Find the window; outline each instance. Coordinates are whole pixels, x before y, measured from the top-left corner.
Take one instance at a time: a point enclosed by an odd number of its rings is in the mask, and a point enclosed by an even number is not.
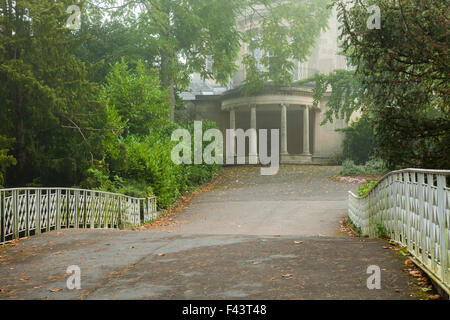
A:
[[[207,56],[206,59],[206,71],[211,73],[212,71],[213,62],[213,58],[211,56]]]
[[[263,55],[262,54],[262,50],[259,48],[255,48],[252,53],[252,56],[255,58],[256,62],[257,69],[261,72],[263,67],[261,61]]]

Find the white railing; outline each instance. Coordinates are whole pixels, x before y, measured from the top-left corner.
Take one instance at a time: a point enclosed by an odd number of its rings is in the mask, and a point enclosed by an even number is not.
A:
[[[0,189],[0,245],[16,239],[48,231],[69,228],[117,228],[128,225],[135,226],[155,220],[157,216],[157,206],[156,197],[146,198],[136,198],[123,195],[99,191],[65,188],[20,188],[16,189]]]
[[[382,178],[366,196],[360,198],[351,192],[349,194],[349,217],[352,222],[360,231],[362,235],[373,237],[384,235],[390,238],[395,242],[406,247],[415,261],[449,293],[450,289],[449,255],[450,197],[450,191],[446,181],[450,175],[450,170],[435,170],[407,169],[392,172]]]

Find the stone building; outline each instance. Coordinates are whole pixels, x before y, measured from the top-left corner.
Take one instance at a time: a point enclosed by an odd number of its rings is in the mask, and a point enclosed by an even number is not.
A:
[[[217,85],[211,80],[202,81],[198,75],[193,76],[189,91],[182,94],[183,99],[192,116],[197,120],[207,119],[215,121],[225,136],[226,129],[280,129],[280,160],[282,164],[294,163],[318,164],[327,162],[335,155],[341,153],[343,136],[337,129],[346,127],[347,123],[343,120],[337,119],[333,122],[321,126],[328,98],[326,94],[316,109],[313,105],[312,87],[293,85],[289,87],[278,87],[268,86],[256,95],[246,97],[241,95],[239,89],[245,79],[245,67],[238,61],[239,68],[227,88],[223,88]],[[318,72],[323,73],[328,73],[336,69],[346,69],[346,59],[338,54],[338,23],[335,15],[329,20],[329,29],[320,35],[309,59],[304,63],[296,63],[294,74],[295,81],[307,78]],[[240,53],[241,58],[249,51],[246,45],[242,45]],[[238,26],[242,29],[249,28],[243,19]],[[247,156],[254,149],[246,145]],[[261,53],[253,52],[255,56]]]

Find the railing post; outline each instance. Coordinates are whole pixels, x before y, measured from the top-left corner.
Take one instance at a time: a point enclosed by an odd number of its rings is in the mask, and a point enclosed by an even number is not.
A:
[[[445,283],[447,281],[448,265],[447,256],[448,258],[448,230],[446,224],[446,206],[445,204],[447,196],[445,194],[446,181],[444,175],[437,175],[437,202],[438,218],[440,230],[440,255],[441,273],[442,279]]]
[[[25,228],[26,236],[28,237],[30,234],[30,218],[29,201],[29,190],[25,190],[25,211],[26,209],[25,216]]]
[[[404,188],[405,192],[405,204],[406,222],[406,226],[407,244],[408,250],[412,251],[411,227],[411,223],[410,204],[410,175],[408,172],[404,173],[404,184],[405,184]]]
[[[388,196],[388,214],[391,226],[390,234],[391,238],[395,239],[395,219],[393,209],[394,200],[393,198],[394,178],[395,177],[391,176],[389,178],[389,184],[387,192]]]
[[[434,193],[433,189],[434,183],[434,175],[432,174],[428,174],[427,177],[427,181],[428,203],[428,218],[430,223],[428,223],[428,233],[430,237],[430,247],[431,267],[432,271],[436,271],[436,256],[435,252],[436,240],[432,222],[433,222],[433,218],[434,212],[433,213],[434,201]]]
[[[83,206],[84,210],[83,215],[83,228],[87,227],[86,226],[87,216],[87,192],[85,189],[83,192],[84,202]]]
[[[50,231],[50,212],[51,208],[50,203],[50,190],[48,189],[46,189],[47,201],[47,219],[46,228],[46,232]]]
[[[117,224],[119,228],[120,228],[120,227],[122,223],[122,199],[123,198],[119,197],[119,201],[118,214],[118,219]]]
[[[418,246],[420,245],[421,249],[421,253],[422,259],[424,264],[427,264],[428,258],[428,257],[426,253],[426,244],[425,221],[425,210],[424,187],[424,174],[420,173],[418,175],[418,196],[419,206],[420,228],[420,243],[418,240]]]
[[[35,215],[36,234],[40,234],[41,232],[41,223],[40,225],[41,217],[41,192],[38,188],[38,190],[36,190],[36,217]]]
[[[16,190],[14,190],[12,194],[13,198],[12,197],[13,205],[13,214],[14,224],[13,235],[14,239],[15,239],[19,238],[19,234],[18,213],[18,202],[17,195],[18,191]]]
[[[0,190],[0,244],[3,244],[5,241],[5,218],[4,197],[5,193]]]
[[[56,200],[56,204],[55,223],[55,230],[59,230],[61,227],[61,216],[60,218],[61,212],[62,212],[60,207],[61,197],[61,190],[59,189],[57,189]]]
[[[75,224],[74,228],[78,229],[79,227],[79,218],[80,210],[79,205],[80,195],[80,191],[78,190],[76,190],[74,194],[75,206]]]
[[[90,192],[91,196],[91,211],[90,224],[90,228],[93,229],[94,229],[95,223],[95,217],[96,211],[95,213],[96,196],[95,191],[93,197],[92,192]]]

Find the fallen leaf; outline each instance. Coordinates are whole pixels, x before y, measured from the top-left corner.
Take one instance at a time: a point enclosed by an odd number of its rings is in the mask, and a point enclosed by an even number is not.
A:
[[[251,264],[256,265],[261,263],[257,261],[255,261]]]
[[[22,281],[27,281],[30,279],[28,277],[24,277],[24,278],[19,279]]]
[[[436,294],[437,295],[433,295],[428,298],[431,300],[438,300],[442,297],[440,295]]]
[[[291,274],[285,274],[281,276],[284,278],[289,279],[293,277],[293,275]]]
[[[2,288],[0,288],[0,293],[4,293],[6,291]]]
[[[163,253],[158,254],[159,257],[165,256],[165,254]]]
[[[36,286],[32,288],[37,289],[42,288],[42,286],[41,286]]]
[[[56,288],[52,288],[50,289],[49,290],[49,291],[54,293],[62,291],[62,289]]]
[[[302,241],[294,241],[295,244],[301,244],[304,242]]]
[[[395,292],[400,293],[401,291],[402,290],[396,289]]]
[[[275,235],[272,237],[282,237],[279,235]]]
[[[135,247],[133,246],[128,247],[131,249],[132,249]]]
[[[421,272],[417,270],[412,270],[414,271],[410,271],[410,275],[412,275],[414,277],[422,277],[422,273]]]

